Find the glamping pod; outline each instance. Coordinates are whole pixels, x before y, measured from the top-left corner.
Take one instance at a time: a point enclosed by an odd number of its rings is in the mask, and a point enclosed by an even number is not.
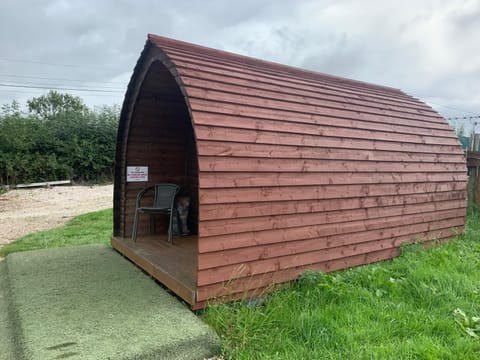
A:
[[[398,255],[400,244],[421,240],[426,242],[447,239],[464,228],[466,209],[466,167],[464,155],[455,134],[444,119],[427,105],[399,90],[285,66],[153,35],[149,35],[128,87],[121,115],[117,143],[114,197],[114,228],[113,247],[169,288],[194,308],[201,308],[210,300],[225,301],[262,292],[272,284],[294,279],[307,269],[330,271],[388,259]],[[185,202],[183,209],[188,209],[188,236],[173,235],[172,242],[168,241],[170,214],[139,213],[137,238],[133,242],[132,235],[138,193],[149,185],[172,183],[181,187],[177,197]],[[152,207],[153,191],[147,191],[140,206]],[[173,228],[183,219],[177,215]]]

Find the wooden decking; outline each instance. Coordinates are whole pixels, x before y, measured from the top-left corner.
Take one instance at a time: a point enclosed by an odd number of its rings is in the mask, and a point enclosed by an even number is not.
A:
[[[194,305],[195,301],[196,285],[197,257],[197,245],[198,239],[196,235],[192,235],[187,237],[174,237],[173,244],[168,243],[165,236],[143,237],[139,237],[135,243],[129,238],[112,237],[112,247],[128,258],[145,271],[167,287],[189,304]]]

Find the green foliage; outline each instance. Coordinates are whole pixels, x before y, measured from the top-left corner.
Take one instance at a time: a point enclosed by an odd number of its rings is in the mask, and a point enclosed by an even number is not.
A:
[[[52,91],[45,95],[28,101],[28,114],[22,114],[18,103],[14,102],[10,105],[3,105],[0,115],[0,185],[69,179],[77,181],[110,181],[113,177],[113,165],[119,113],[119,106],[102,107],[91,110],[86,106],[80,98]]]
[[[45,95],[27,101],[29,112],[42,119],[53,119],[61,115],[72,115],[74,116],[84,114],[88,114],[89,110],[88,108],[79,97],[76,97],[69,94],[63,94],[55,91],[51,91]]]
[[[107,209],[79,216],[74,218],[64,226],[50,230],[30,234],[0,248],[0,256],[4,257],[10,253],[22,251],[49,248],[96,243],[109,243],[112,236],[112,209]]]
[[[230,359],[474,359],[480,358],[480,319],[480,211],[470,207],[465,233],[455,239],[440,246],[426,249],[418,244],[405,248],[400,257],[393,260],[332,273],[307,271],[289,287],[271,294],[258,307],[253,307],[242,301],[209,307],[200,314],[219,334],[223,341],[223,356]]]

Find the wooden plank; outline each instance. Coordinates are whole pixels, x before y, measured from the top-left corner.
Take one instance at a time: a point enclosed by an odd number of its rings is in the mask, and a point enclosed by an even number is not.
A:
[[[246,203],[234,203],[227,206],[220,206],[217,204],[212,204],[202,205],[199,217],[200,221],[208,220],[241,218],[285,214],[299,214],[314,212],[375,207],[380,206],[392,206],[422,203],[439,202],[453,200],[459,200],[463,201],[462,207],[465,207],[466,201],[465,191],[453,191],[451,192],[423,193],[402,195],[386,196],[377,196],[357,198],[333,199],[320,199],[313,201],[309,199],[303,200],[270,202]]]
[[[180,63],[177,68],[181,76],[184,83],[191,86],[200,86],[206,88],[212,87],[217,90],[225,89],[232,91],[231,89],[238,89],[243,92],[253,94],[255,90],[265,91],[268,93],[278,93],[295,96],[299,98],[305,97],[306,101],[313,100],[327,100],[337,104],[337,106],[342,106],[342,104],[351,104],[374,107],[382,109],[383,108],[417,114],[419,110],[428,113],[433,113],[432,109],[428,108],[425,104],[409,102],[398,102],[394,100],[377,97],[367,96],[361,96],[357,93],[347,88],[340,90],[325,86],[318,86],[312,87],[297,85],[285,84],[282,86],[269,82],[261,81],[251,81],[239,76],[233,72],[227,76],[219,75],[211,71],[209,67],[203,67],[202,71],[189,68],[189,64]]]
[[[164,241],[158,239],[154,242],[147,240],[141,241],[140,239],[135,243],[130,240],[112,237],[112,247],[124,255],[149,274],[162,283],[188,303],[193,305],[195,303],[196,281],[196,266],[191,264],[196,264],[195,257],[196,259],[195,246],[191,250],[188,246],[182,249],[187,243],[187,239],[181,239],[183,243],[179,241],[177,245],[172,245]],[[192,237],[189,246],[197,240]]]
[[[456,201],[422,204],[403,205],[340,210],[325,212],[317,212],[305,213],[301,215],[297,213],[285,215],[279,215],[248,218],[224,219],[205,221],[200,222],[199,229],[203,237],[246,232],[289,228],[294,227],[328,224],[341,223],[345,222],[345,220],[352,221],[372,219],[378,219],[380,223],[382,217],[388,217],[397,215],[418,214],[437,211],[463,208],[465,204],[464,200]]]
[[[318,271],[330,272],[385,260],[398,256],[400,252],[398,248],[390,248],[381,250],[323,262],[293,268],[283,271],[278,271],[230,280],[198,287],[197,292],[197,303],[224,296],[231,298],[244,294],[248,291],[252,291],[256,289],[261,289],[265,287],[272,288],[274,284],[285,282],[295,279],[303,273],[307,269]],[[435,244],[449,239],[438,239],[431,242]],[[426,242],[424,245],[428,246],[430,242]]]
[[[235,84],[228,84],[215,82],[211,80],[204,80],[186,77],[182,77],[188,93],[196,97],[202,98],[201,93],[213,93],[217,94],[222,93],[226,95],[240,95],[253,97],[257,99],[280,100],[287,103],[293,107],[295,103],[303,108],[308,109],[305,105],[313,106],[328,110],[347,110],[364,113],[390,116],[399,118],[398,123],[404,124],[403,119],[411,117],[417,120],[416,116],[419,115],[419,110],[413,110],[403,107],[395,107],[386,105],[378,106],[374,104],[366,102],[357,104],[343,100],[342,102],[328,100],[324,97],[312,97],[316,94],[311,92],[307,95],[298,95],[295,93],[277,92],[269,89],[259,89],[254,86],[242,87]],[[420,133],[428,130],[424,128],[428,123],[422,120],[415,123],[418,127],[416,130]],[[439,134],[445,133],[449,137],[455,135],[451,129],[440,130],[436,129]],[[382,127],[384,123],[377,122],[375,126]],[[427,133],[433,135],[432,129]],[[339,120],[339,127],[343,123]],[[411,122],[411,119],[405,122]]]
[[[305,173],[255,172],[203,172],[199,180],[200,188],[254,187],[263,186],[281,186],[316,185],[365,184],[375,184],[428,182],[467,181],[467,175],[463,172],[428,173],[428,172],[409,173],[389,172],[372,174],[367,172],[345,172]]]
[[[352,245],[391,239],[396,240],[398,245],[402,243],[396,239],[418,239],[427,234],[434,240],[439,231],[447,233],[447,235],[452,235],[452,229],[462,229],[465,222],[464,218],[456,218],[437,221],[426,223],[420,223],[409,226],[400,226],[387,229],[378,229],[359,232],[352,236],[352,234],[337,234],[310,239],[287,242],[271,243],[272,244],[254,246],[240,249],[235,249],[199,254],[199,271],[210,269],[212,273],[218,271],[221,266],[230,266],[232,270],[236,265],[249,263],[253,261],[268,259],[284,256],[313,251],[339,248]],[[461,234],[459,230],[454,235]]]
[[[174,53],[179,50],[175,50],[169,54],[175,61],[177,71],[181,72],[183,68],[188,68],[208,73],[220,75],[225,78],[232,77],[236,79],[248,79],[254,83],[258,83],[262,82],[286,87],[299,86],[305,86],[305,89],[316,92],[320,89],[336,89],[342,93],[353,94],[361,96],[393,101],[403,104],[418,105],[422,103],[416,102],[412,98],[398,90],[388,89],[384,87],[376,89],[370,84],[355,82],[351,80],[343,79],[344,85],[338,82],[339,78],[334,78],[328,75],[311,72],[306,76],[292,78],[291,70],[298,72],[298,69],[290,68],[288,72],[281,75],[276,71],[267,72],[268,68],[262,67],[254,69],[247,67],[232,66],[232,63],[226,64],[216,62],[213,66],[210,58],[207,62],[198,54],[191,56],[187,56],[183,53]],[[427,113],[431,112],[430,108],[423,109]],[[273,66],[269,62],[268,67]]]
[[[321,250],[338,249],[342,247],[391,239],[403,238],[408,237],[412,239],[422,234],[430,234],[434,239],[434,234],[441,230],[448,231],[448,235],[452,234],[452,229],[463,226],[466,221],[462,218],[450,218],[442,220],[429,222],[430,223],[418,223],[407,226],[398,226],[357,232],[353,237],[351,233],[326,235],[309,239],[273,243],[242,248],[236,248],[199,254],[198,265],[199,270],[211,269],[215,269],[223,266],[247,263],[254,261],[275,258],[283,256],[298,254]]]
[[[198,156],[199,171],[218,171],[251,172],[292,172],[296,173],[313,172],[373,172],[375,173],[384,172],[460,172],[465,173],[466,168],[464,163],[426,163],[388,162],[344,160],[342,161],[337,160],[295,159],[251,158],[244,158],[236,157],[234,160],[228,157],[204,156]]]
[[[378,140],[391,141],[400,141],[401,137],[405,142],[450,145],[457,145],[458,139],[452,131],[444,132],[437,131],[435,132],[417,131],[414,127],[408,132],[395,129],[387,129],[383,130],[381,127],[369,126],[370,127],[359,126],[360,122],[355,120],[349,120],[342,124],[342,120],[336,119],[331,119],[334,121],[323,121],[320,119],[315,119],[309,123],[302,121],[287,121],[266,119],[245,117],[236,115],[227,115],[215,113],[207,113],[193,110],[192,114],[196,125],[217,126],[244,129],[272,131],[283,133],[302,134],[321,136],[341,136],[350,138],[369,139],[374,138]]]
[[[385,217],[381,219],[373,219],[350,221],[347,217],[341,227],[338,223],[330,224],[314,225],[281,229],[254,231],[205,237],[200,232],[199,253],[205,253],[227,249],[247,247],[265,244],[309,239],[327,236],[361,232],[369,230],[380,229],[387,229],[392,227],[407,226],[424,222],[465,217],[466,213],[465,207],[455,210],[445,210],[419,214]]]
[[[308,251],[300,251],[292,252],[284,251],[278,252],[280,255],[273,257],[263,257],[246,262],[232,263],[228,263],[223,266],[219,263],[217,266],[200,270],[198,276],[198,285],[201,286],[236,279],[234,278],[250,277],[254,275],[277,271],[284,271],[293,267],[302,266],[307,266],[313,263],[323,262],[381,250],[394,248],[406,244],[415,242],[419,239],[426,240],[432,240],[450,238],[456,234],[451,227],[432,231],[426,231],[393,238],[376,239],[372,241],[345,245],[338,247],[322,249],[318,250],[307,248]],[[211,254],[206,254],[199,257],[200,258]],[[221,258],[220,253],[217,259]]]
[[[364,120],[381,119],[387,123],[392,121],[391,116],[376,115],[365,113],[357,113],[352,111],[344,110],[327,109],[313,106],[306,106],[290,105],[282,101],[251,98],[232,94],[224,94],[216,92],[207,92],[201,93],[197,90],[189,89],[189,103],[193,111],[202,112],[210,112],[250,117],[270,118],[273,116],[278,120],[284,119],[289,120],[293,118],[302,119],[308,118],[314,115],[318,115],[351,119],[360,119]],[[406,136],[407,142],[415,142],[414,139],[420,139],[425,138],[427,143],[434,143],[441,140],[434,137],[424,136],[411,136]],[[458,140],[451,138],[451,140],[442,140],[446,144],[453,144],[458,145]]]
[[[274,79],[285,79],[315,83],[322,82],[339,86],[347,86],[361,91],[384,94],[388,94],[393,97],[412,99],[397,89],[344,78],[279,64],[216,50],[198,47],[192,51],[189,49],[171,46],[162,42],[161,46],[169,55],[169,59],[179,59],[174,63],[178,66],[183,61],[188,61],[206,64],[213,68],[229,69],[233,69],[237,72],[270,75]],[[187,44],[190,49],[192,44]]]
[[[198,155],[213,156],[242,157],[277,158],[312,159],[360,160],[371,161],[388,161],[413,162],[456,163],[465,163],[465,157],[462,153],[452,154],[445,154],[379,150],[364,150],[360,149],[353,151],[350,149],[283,145],[263,144],[255,144],[229,141],[224,142],[199,140],[197,141],[198,149]]]
[[[469,151],[466,151],[467,166],[470,167],[480,167],[480,152],[476,151],[472,151],[468,150]]]
[[[455,138],[455,133],[450,129],[441,130],[437,129],[426,129],[420,128],[418,123],[410,123],[406,121],[399,121],[394,124],[383,121],[374,122],[348,118],[336,118],[331,116],[321,115],[312,115],[308,117],[297,118],[293,116],[287,120],[281,119],[276,120],[261,118],[260,116],[252,117],[225,114],[213,112],[193,111],[192,114],[196,124],[242,128],[259,129],[270,130],[282,132],[290,132],[316,134],[321,133],[328,136],[328,128],[361,129],[367,131],[373,131],[383,133],[387,132],[431,136],[436,136],[450,138]]]
[[[199,201],[201,205],[205,204],[238,203],[245,202],[254,203],[266,201],[309,200],[325,199],[365,197],[371,196],[412,194],[451,191],[462,191],[466,190],[466,182],[438,182],[436,183],[421,183],[377,184],[373,185],[369,184],[359,185],[324,185],[302,186],[285,186],[269,187],[247,188],[236,188],[200,189],[199,194]]]
[[[329,137],[325,136],[298,134],[290,134],[271,131],[265,131],[246,129],[226,128],[214,126],[195,125],[195,133],[198,140],[205,140],[227,142],[232,140],[250,144],[261,144],[284,145],[306,147],[353,149],[413,152],[432,153],[462,154],[461,148],[457,145],[440,145],[416,143],[408,143],[401,141],[389,141],[377,140],[370,138],[366,139],[346,138],[337,136],[339,135]]]
[[[301,94],[302,91],[308,94],[314,94],[322,97],[332,95],[349,102],[357,100],[371,104],[377,104],[381,106],[390,105],[396,105],[415,110],[421,110],[427,113],[432,113],[432,109],[425,104],[411,98],[407,99],[400,99],[396,97],[384,94],[368,94],[353,88],[347,86],[340,88],[318,82],[313,83],[309,85],[289,83],[285,82],[277,77],[275,78],[266,79],[256,74],[252,76],[242,74],[229,70],[222,70],[206,65],[201,65],[183,61],[177,61],[176,69],[183,78],[194,78],[198,79],[207,78],[212,78],[213,80],[225,83],[235,83],[249,87],[255,87],[260,84],[272,90],[282,89],[286,92],[290,93]],[[424,124],[435,128],[446,128],[447,122],[443,122]]]
[[[14,188],[19,189],[25,188],[44,187],[58,186],[65,185],[69,185],[73,184],[71,180],[60,180],[56,181],[38,182],[37,182],[25,184],[17,184],[13,186]]]

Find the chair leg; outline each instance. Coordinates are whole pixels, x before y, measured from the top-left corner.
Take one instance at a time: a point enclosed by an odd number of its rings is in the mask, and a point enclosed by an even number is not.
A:
[[[135,214],[133,227],[132,234],[132,239],[135,243],[136,242],[137,236],[138,221],[139,213],[137,209],[135,212]]]
[[[174,212],[173,208],[170,212],[169,226],[168,229],[168,239],[169,243],[173,244],[172,230],[173,216],[173,210]]]
[[[155,216],[154,214],[150,214],[150,234],[153,235],[155,234],[155,227],[156,225],[155,220]]]

